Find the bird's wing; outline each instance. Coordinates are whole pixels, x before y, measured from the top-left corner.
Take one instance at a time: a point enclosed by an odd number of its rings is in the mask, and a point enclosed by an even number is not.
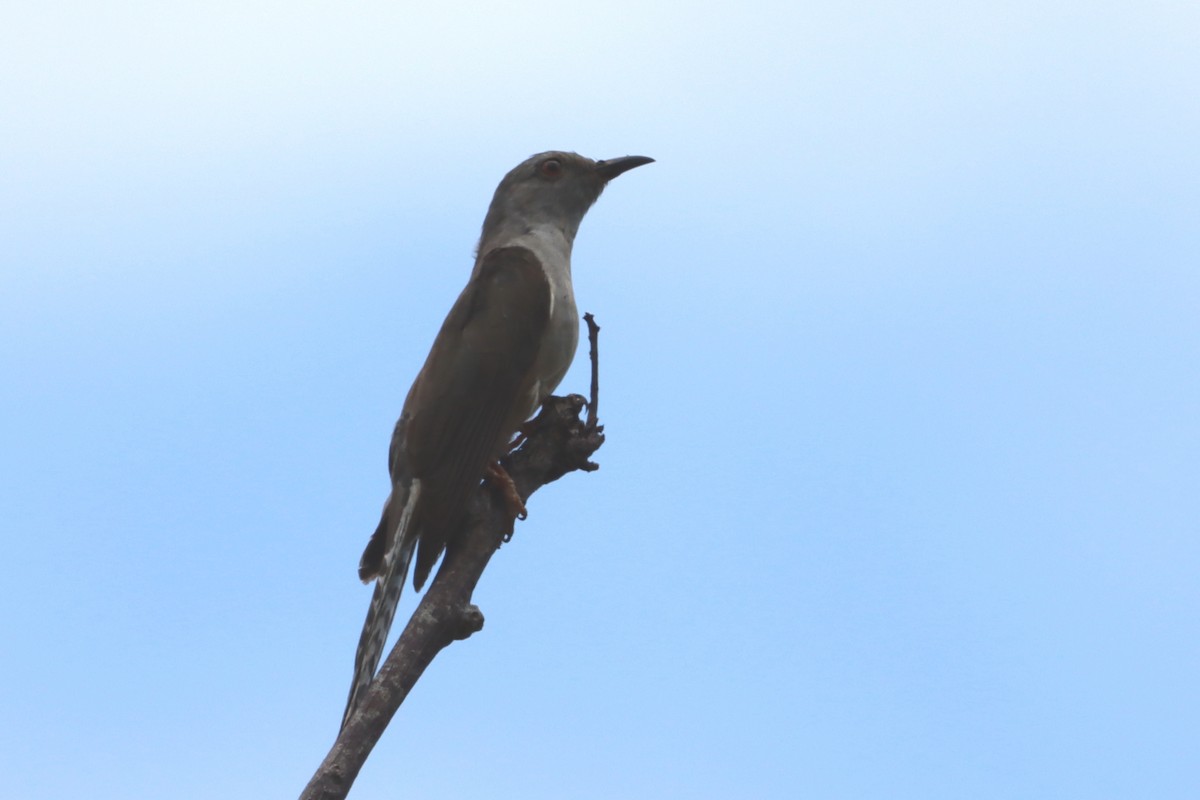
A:
[[[527,248],[507,247],[489,252],[451,310],[408,397],[388,454],[394,489],[360,563],[359,574],[363,579],[378,578],[356,653],[355,674],[343,720],[345,726],[374,675],[392,623],[415,544],[418,548],[414,584],[420,589],[458,522],[468,494],[481,479],[489,459],[496,457],[513,433],[513,415],[522,413],[540,343],[549,320],[550,288],[539,260]]]
[[[552,291],[542,265],[533,252],[524,247],[504,247],[488,252],[449,313],[405,405],[408,418],[404,441],[405,457],[414,477],[420,478],[425,490],[419,521],[421,529],[413,583],[419,589],[445,547],[470,491],[479,483],[489,460],[499,456],[526,412],[533,378],[532,372],[549,320]]]

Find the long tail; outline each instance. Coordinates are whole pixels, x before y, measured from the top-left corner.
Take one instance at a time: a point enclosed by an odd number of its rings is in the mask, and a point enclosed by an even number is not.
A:
[[[414,479],[405,499],[403,510],[390,541],[390,549],[386,556],[383,571],[378,577],[356,652],[354,676],[342,722],[344,728],[373,679],[382,655],[408,573],[409,565],[417,539],[410,530],[417,505],[420,501],[421,485],[419,480]]]

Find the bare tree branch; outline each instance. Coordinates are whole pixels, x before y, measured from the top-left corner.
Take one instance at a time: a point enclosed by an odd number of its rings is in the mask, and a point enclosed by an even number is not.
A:
[[[483,629],[484,615],[470,602],[475,587],[492,555],[513,533],[513,521],[500,494],[483,483],[472,496],[465,526],[374,681],[302,794],[300,800],[338,800],[345,797],[376,743],[418,679],[442,649]],[[578,395],[549,398],[531,424],[526,426],[527,438],[504,464],[524,501],[538,489],[573,470],[593,471],[599,467],[588,459],[604,443],[603,428],[595,422],[598,376],[596,341],[599,328],[590,314],[586,314],[592,358],[591,402]],[[591,409],[586,423],[578,417],[585,405]]]
[[[598,394],[599,390],[598,363],[598,336],[600,328],[591,313],[587,312],[583,316],[589,330],[589,354],[591,366],[590,398],[588,406],[587,425],[589,429],[602,430],[598,425]]]

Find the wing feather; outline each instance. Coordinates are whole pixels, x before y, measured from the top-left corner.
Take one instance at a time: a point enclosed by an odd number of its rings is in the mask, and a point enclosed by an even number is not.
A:
[[[407,428],[403,444],[408,467],[427,489],[419,523],[420,535],[413,583],[420,589],[457,525],[468,494],[478,484],[489,461],[498,457],[528,410],[528,396],[536,376],[531,374],[549,321],[551,289],[542,266],[534,253],[523,247],[503,247],[488,252],[446,318],[434,346],[406,401]]]

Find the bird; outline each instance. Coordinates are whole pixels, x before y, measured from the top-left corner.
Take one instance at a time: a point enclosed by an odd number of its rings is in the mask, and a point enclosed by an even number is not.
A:
[[[555,389],[572,363],[579,339],[579,317],[573,291],[570,261],[574,240],[582,219],[613,178],[655,160],[644,155],[595,160],[571,152],[549,151],[529,157],[507,173],[497,187],[485,217],[470,278],[447,315],[406,398],[387,453],[391,487],[378,524],[359,561],[358,576],[365,584],[374,581],[373,595],[356,650],[354,675],[342,723],[345,728],[375,675],[411,563],[414,589],[419,592],[440,556],[452,546],[469,495],[485,478],[501,486],[514,516],[524,518],[524,508],[510,478],[499,464],[519,428]]]

